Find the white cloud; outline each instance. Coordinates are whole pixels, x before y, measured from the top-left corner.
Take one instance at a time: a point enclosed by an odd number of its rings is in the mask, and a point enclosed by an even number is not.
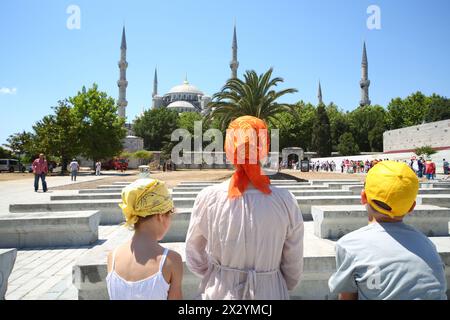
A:
[[[0,90],[0,94],[3,94],[8,95],[6,94],[15,95],[17,92],[17,88],[11,88],[1,87]]]

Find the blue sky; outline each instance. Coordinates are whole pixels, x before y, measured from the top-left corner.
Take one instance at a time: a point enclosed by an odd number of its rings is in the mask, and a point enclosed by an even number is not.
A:
[[[230,75],[231,44],[233,24],[237,22],[239,75],[251,68],[260,73],[274,66],[274,75],[285,78],[284,87],[295,87],[300,91],[283,100],[291,103],[300,100],[316,103],[318,80],[322,83],[324,101],[328,103],[332,101],[345,110],[353,110],[361,99],[359,88],[361,55],[363,40],[367,42],[369,64],[370,92],[372,103],[386,106],[392,97],[404,97],[417,90],[450,96],[450,18],[450,0],[417,1],[405,0],[319,0],[311,1],[289,0],[230,0],[226,1],[198,0],[152,0],[148,1],[86,0],[0,0],[0,144],[4,143],[10,134],[23,130],[30,130],[33,123],[49,113],[58,100],[75,94],[84,85],[89,86],[97,82],[100,89],[117,99],[118,62],[122,24],[126,24],[128,51],[128,101],[127,116],[130,121],[145,108],[150,108],[154,67],[158,67],[159,93],[164,95],[172,86],[182,83],[187,72],[189,82],[210,95],[219,90]],[[378,5],[381,11],[381,30],[368,30],[366,23],[370,15],[366,12],[369,5]],[[69,30],[66,25],[69,14],[65,12],[70,5],[77,5],[81,11],[80,29]]]

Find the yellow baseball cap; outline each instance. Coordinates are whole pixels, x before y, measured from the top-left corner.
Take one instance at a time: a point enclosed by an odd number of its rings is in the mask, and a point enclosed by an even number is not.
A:
[[[419,181],[414,171],[404,162],[386,161],[381,161],[369,170],[367,175],[364,189],[368,202],[375,210],[392,218],[404,216],[409,212],[415,201],[419,187]],[[391,211],[381,207],[373,200],[382,202],[390,206]]]

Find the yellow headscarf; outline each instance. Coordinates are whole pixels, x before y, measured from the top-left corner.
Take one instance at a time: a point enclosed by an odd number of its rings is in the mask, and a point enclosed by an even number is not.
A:
[[[122,190],[122,201],[119,205],[122,210],[125,217],[127,226],[134,226],[137,222],[139,217],[146,217],[155,214],[162,214],[172,210],[174,206],[168,190],[164,182],[156,179],[144,178],[146,179],[139,179],[129,185]]]

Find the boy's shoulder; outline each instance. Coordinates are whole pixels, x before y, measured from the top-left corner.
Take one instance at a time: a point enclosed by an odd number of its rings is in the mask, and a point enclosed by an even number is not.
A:
[[[357,246],[364,245],[365,241],[363,240],[369,240],[376,227],[375,225],[371,224],[368,225],[363,227],[362,227],[347,234],[340,238],[336,243],[336,245],[345,248],[352,246]]]

